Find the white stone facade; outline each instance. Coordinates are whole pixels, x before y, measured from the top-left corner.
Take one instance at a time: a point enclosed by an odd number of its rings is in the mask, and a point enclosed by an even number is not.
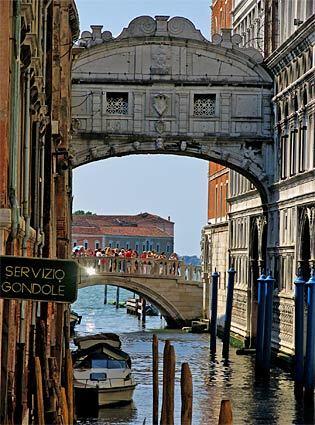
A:
[[[248,45],[254,40],[252,32],[258,21],[273,22],[275,27],[270,34],[266,28],[262,33],[262,39],[268,36],[274,38],[266,40],[265,52],[276,46],[275,51],[268,55],[265,62],[275,79],[275,92],[273,100],[275,115],[275,131],[276,155],[270,159],[275,173],[275,182],[270,187],[272,199],[266,228],[264,212],[257,190],[246,178],[231,170],[229,177],[230,189],[228,223],[230,260],[237,270],[232,322],[232,331],[245,337],[250,345],[254,342],[257,311],[257,285],[256,280],[263,267],[267,266],[273,272],[276,279],[276,286],[274,294],[274,319],[272,339],[274,348],[289,354],[294,354],[294,280],[297,269],[301,268],[305,280],[309,278],[311,266],[315,265],[315,145],[314,122],[314,67],[315,49],[314,20],[315,2],[303,1],[255,1],[247,0],[234,2],[233,29],[243,37],[243,45]],[[226,239],[225,235],[217,244],[222,246]]]

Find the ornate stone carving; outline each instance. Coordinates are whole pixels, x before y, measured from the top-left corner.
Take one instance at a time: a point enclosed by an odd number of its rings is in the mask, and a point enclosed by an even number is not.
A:
[[[153,100],[153,106],[154,108],[157,112],[159,116],[162,116],[167,109],[168,105],[168,96],[167,96],[163,94],[158,94],[160,95],[156,95]]]
[[[152,61],[151,72],[152,74],[156,74],[161,75],[168,74],[170,73],[169,60],[168,54],[168,50],[166,47],[162,46],[152,46],[151,63]]]
[[[158,133],[161,134],[165,131],[165,123],[164,125],[163,121],[159,121],[155,123],[155,128]]]

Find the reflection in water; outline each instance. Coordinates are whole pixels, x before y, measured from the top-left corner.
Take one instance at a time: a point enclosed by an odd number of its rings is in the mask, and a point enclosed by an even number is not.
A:
[[[193,425],[217,425],[220,405],[222,398],[231,399],[233,407],[234,424],[267,425],[314,424],[314,409],[304,409],[302,401],[296,401],[294,394],[294,386],[290,374],[276,367],[272,369],[269,382],[255,379],[254,356],[238,356],[233,348],[230,349],[230,359],[227,361],[221,358],[222,343],[218,340],[216,356],[209,356],[209,336],[205,334],[192,334],[162,329],[161,319],[155,317],[147,317],[146,329],[155,329],[160,341],[159,346],[160,366],[159,375],[161,396],[163,343],[167,339],[171,340],[176,350],[175,424],[180,424],[180,373],[181,363],[188,362],[192,371],[194,391]],[[152,392],[151,353],[152,331],[143,331],[142,326],[136,317],[127,315],[124,309],[117,310],[111,305],[103,306],[103,287],[80,289],[78,302],[73,306],[74,310],[83,315],[82,324],[76,329],[81,333],[90,333],[90,325],[94,324],[93,332],[110,331],[120,333],[123,349],[129,353],[133,362],[133,371],[138,384],[134,395],[134,404],[122,407],[101,410],[96,418],[80,420],[80,424],[121,425],[142,424],[146,417],[146,424],[152,424]],[[115,289],[108,290],[109,299],[115,300]],[[121,299],[132,296],[126,292],[121,291]]]

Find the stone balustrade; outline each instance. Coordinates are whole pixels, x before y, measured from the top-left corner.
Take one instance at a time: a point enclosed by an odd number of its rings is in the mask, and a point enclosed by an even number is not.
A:
[[[193,282],[201,282],[201,266],[186,265],[183,261],[176,260],[160,259],[149,258],[145,259],[106,256],[104,257],[76,257],[76,259],[81,266],[86,268],[94,274],[110,274],[122,276],[148,277],[171,278],[182,281]]]

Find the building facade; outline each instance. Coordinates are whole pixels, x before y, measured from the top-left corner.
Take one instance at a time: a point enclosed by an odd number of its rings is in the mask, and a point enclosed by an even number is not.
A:
[[[276,153],[273,165],[275,172],[274,181],[271,185],[272,199],[271,214],[267,220],[260,197],[256,189],[246,178],[234,171],[229,172],[228,216],[227,221],[228,237],[223,232],[219,240],[213,240],[213,232],[211,220],[204,230],[203,245],[205,268],[207,275],[218,266],[212,251],[218,253],[222,246],[228,245],[225,255],[219,257],[229,259],[226,270],[229,264],[233,264],[237,272],[236,277],[232,324],[232,332],[243,337],[248,345],[255,345],[257,317],[257,279],[266,263],[270,264],[276,280],[276,286],[274,294],[274,316],[272,340],[274,348],[291,355],[294,353],[294,281],[296,270],[301,269],[305,279],[309,278],[314,259],[314,202],[315,198],[314,171],[314,71],[314,33],[311,29],[314,25],[314,3],[307,1],[269,1],[235,0],[232,9],[232,31],[240,35],[243,46],[257,48],[265,57],[264,63],[274,77],[275,89],[272,101],[274,105],[275,139]],[[219,315],[224,314],[225,293],[220,286],[219,299]],[[271,241],[266,247],[267,225],[272,233]],[[209,193],[209,202],[216,204],[212,189]]]
[[[174,250],[174,223],[170,221],[170,216],[167,220],[161,217],[147,213],[142,213],[133,216],[85,215],[73,215],[72,232],[72,247],[80,245],[87,249],[95,250],[100,249],[104,249],[107,247],[119,249],[130,249],[135,250],[139,253],[146,251],[154,251],[157,253],[164,253],[169,256]]]
[[[69,183],[70,169],[66,161],[70,132],[70,109],[69,105],[72,55],[71,48],[78,35],[78,14],[73,0],[67,0],[46,2],[39,0],[2,0],[0,4],[0,45],[0,68],[1,72],[0,89],[0,255],[11,255],[28,257],[65,258],[69,255],[60,248],[67,241],[70,250],[70,225],[63,233],[63,213],[67,208],[70,217],[70,204]],[[67,308],[53,303],[0,299],[0,344],[1,378],[0,424],[57,423],[58,410],[47,408],[54,389],[48,389],[48,358],[54,358],[57,365],[56,391],[61,391],[61,375],[67,362],[64,355],[68,336],[62,331]],[[45,418],[39,418],[40,412],[35,401],[39,390],[35,385],[35,357],[39,359],[37,371],[43,378],[36,381],[44,388]],[[71,406],[72,392],[67,384],[65,390],[67,397],[71,422],[73,417]]]

